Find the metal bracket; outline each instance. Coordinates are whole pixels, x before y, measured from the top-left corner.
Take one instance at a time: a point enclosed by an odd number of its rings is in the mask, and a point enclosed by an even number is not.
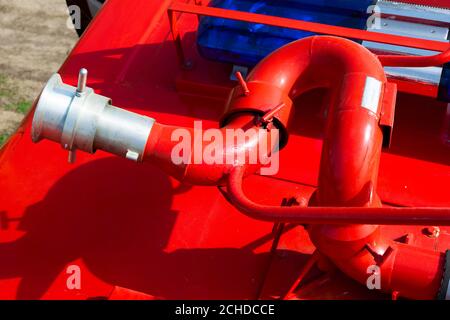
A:
[[[381,109],[381,114],[379,123],[382,129],[383,135],[383,148],[389,148],[391,144],[393,128],[394,124],[395,110],[397,94],[397,86],[395,83],[387,82],[385,86]]]

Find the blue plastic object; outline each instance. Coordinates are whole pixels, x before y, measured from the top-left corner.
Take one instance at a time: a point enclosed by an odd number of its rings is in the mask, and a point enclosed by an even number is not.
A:
[[[197,40],[199,51],[206,59],[250,67],[255,65],[268,54],[288,43],[314,34],[309,32],[269,26],[262,24],[256,24],[219,18],[203,17],[200,22]],[[373,4],[374,0],[263,0],[257,1],[253,0],[213,0],[209,5],[213,7],[275,16],[359,29],[366,29],[367,20],[369,16],[368,7]]]
[[[444,65],[441,79],[439,88],[439,92],[438,99],[445,102],[450,102],[450,63],[448,63]]]

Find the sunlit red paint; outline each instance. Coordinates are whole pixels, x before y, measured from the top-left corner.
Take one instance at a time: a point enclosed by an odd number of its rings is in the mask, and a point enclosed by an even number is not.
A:
[[[87,67],[93,76],[90,86],[114,99],[119,106],[152,116],[165,125],[157,125],[146,149],[147,158],[178,178],[202,184],[224,183],[234,169],[230,167],[175,167],[168,157],[172,145],[167,142],[173,129],[188,125],[199,116],[212,128],[223,114],[222,125],[241,128],[282,103],[286,105],[274,116],[274,123],[286,136],[285,147],[281,153],[284,164],[279,174],[272,178],[249,177],[245,183],[255,207],[241,193],[242,172],[234,171],[228,183],[227,199],[255,219],[266,213],[268,221],[299,224],[313,222],[303,230],[300,225],[280,233],[279,245],[270,251],[272,225],[246,218],[225,200],[217,189],[180,184],[153,166],[135,165],[100,153],[95,156],[82,155],[75,166],[65,165],[66,154],[50,142],[32,145],[29,136],[31,122],[29,116],[1,154],[1,201],[8,223],[0,232],[0,256],[5,263],[0,267],[0,291],[4,298],[50,298],[135,297],[137,292],[144,292],[147,298],[234,298],[281,297],[288,292],[292,298],[340,298],[345,290],[351,298],[376,298],[377,294],[358,287],[344,275],[330,272],[323,259],[330,261],[350,277],[364,283],[367,265],[375,263],[381,266],[384,291],[410,298],[435,298],[442,272],[442,252],[450,246],[448,228],[443,227],[438,242],[422,234],[422,227],[407,226],[411,221],[402,216],[402,210],[385,206],[446,207],[450,205],[446,188],[450,178],[449,148],[441,143],[441,130],[433,130],[445,109],[437,102],[402,96],[399,101],[391,151],[381,152],[383,137],[379,124],[382,102],[375,113],[359,108],[364,81],[368,75],[386,83],[382,68],[376,57],[353,43],[333,38],[312,38],[291,45],[273,55],[256,68],[246,81],[250,94],[246,95],[241,86],[231,92],[232,84],[225,81],[216,86],[207,83],[211,75],[198,70],[203,62],[191,52],[198,64],[191,73],[165,61],[176,61],[165,15],[170,2],[137,1],[132,9],[120,1],[110,0],[60,70],[66,81],[74,83],[80,66]],[[319,251],[321,271],[331,280],[326,288],[314,281],[292,296],[292,282],[301,271],[293,265],[315,250]],[[317,95],[306,92],[321,87],[331,88],[332,107],[326,117],[322,144],[314,128],[302,125],[294,113],[294,105],[303,105],[305,118],[314,120],[319,109]],[[71,292],[64,288],[64,266],[75,261],[86,274],[83,290]],[[408,209],[404,215],[432,217],[427,223],[447,224],[448,209]],[[305,204],[290,208],[280,207],[281,199],[291,196],[310,200],[312,206],[355,207],[355,213],[341,209],[302,208]],[[338,213],[354,224],[368,218],[369,212],[375,212],[370,224],[401,224],[396,226],[358,225],[335,225]],[[181,83],[206,90],[204,95],[188,95],[173,88]],[[229,103],[210,95],[218,87],[232,94]],[[195,30],[195,19],[180,22],[187,32]],[[211,66],[218,74],[229,71],[225,66]],[[277,248],[286,252],[285,262],[277,258]],[[340,159],[343,148],[352,161]],[[413,111],[420,111],[424,119],[417,120]],[[394,241],[406,235],[412,241]],[[377,212],[358,208],[379,207]],[[310,214],[309,220],[297,217],[301,214]],[[129,14],[119,17],[115,14],[118,10]],[[110,37],[99,36],[110,29]],[[321,63],[331,56],[330,65]],[[340,104],[339,96],[349,103]],[[151,18],[144,13],[156,12]],[[366,139],[367,126],[371,137]],[[116,29],[108,28],[113,21]],[[407,145],[411,138],[415,146]]]

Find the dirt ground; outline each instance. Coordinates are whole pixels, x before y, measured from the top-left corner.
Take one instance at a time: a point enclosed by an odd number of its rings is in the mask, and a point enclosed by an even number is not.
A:
[[[31,106],[34,100],[52,73],[56,72],[78,39],[74,29],[67,26],[68,15],[65,0],[0,0],[0,145],[15,129]]]

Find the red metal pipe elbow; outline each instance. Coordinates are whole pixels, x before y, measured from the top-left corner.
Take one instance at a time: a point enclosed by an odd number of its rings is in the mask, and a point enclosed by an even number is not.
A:
[[[242,113],[229,121],[225,127],[208,132],[216,133],[215,137],[206,137],[203,128],[185,128],[154,123],[146,147],[143,160],[154,163],[178,180],[198,185],[216,185],[221,184],[232,169],[238,163],[247,163],[246,169],[247,173],[254,173],[262,166],[259,148],[266,145],[269,150],[277,149],[278,135],[276,130],[267,130],[262,128],[254,114]],[[210,142],[215,139],[222,139],[218,149],[211,148]],[[239,141],[235,133],[240,131],[240,137],[246,140]],[[206,152],[213,155],[209,161],[205,156]],[[268,133],[261,135],[261,131]]]
[[[271,106],[281,103],[290,106],[294,98],[304,92],[316,87],[325,87],[331,90],[333,105],[329,107],[322,156],[322,162],[319,178],[320,187],[317,196],[317,202],[322,205],[361,206],[377,201],[373,188],[376,184],[378,173],[378,163],[383,137],[379,124],[382,98],[386,77],[382,66],[376,56],[363,47],[351,41],[340,38],[324,36],[307,38],[290,44],[274,52],[259,64],[248,77],[247,84],[252,94],[248,96],[242,95],[240,87],[236,89],[229,106],[228,117],[244,111],[254,110],[264,112]],[[280,124],[281,134],[285,133],[289,115],[280,114],[275,116]]]
[[[351,41],[332,37],[313,37],[292,43],[278,50],[260,63],[248,77],[248,87],[253,94],[262,86],[266,91],[271,89],[287,105],[291,99],[312,88],[327,87],[332,91],[333,102],[328,111],[319,177],[318,189],[310,204],[322,208],[283,208],[258,205],[246,198],[242,190],[243,168],[236,168],[230,176],[228,186],[231,201],[240,209],[249,215],[265,220],[305,223],[374,223],[392,222],[402,224],[404,218],[396,215],[395,209],[380,208],[382,204],[375,193],[382,142],[382,131],[379,125],[382,97],[386,80],[382,64],[372,53]],[[381,236],[377,225],[326,225],[315,224],[308,228],[310,236],[318,251],[328,257],[345,273],[359,282],[366,283],[368,266],[377,266],[382,274],[382,290],[389,292],[396,291],[408,298],[433,298],[437,294],[443,268],[442,254],[395,243]],[[229,115],[245,110],[256,109],[265,101],[242,97],[231,101]],[[409,217],[413,223],[417,212],[409,211]],[[417,261],[427,260],[427,266],[417,266]],[[285,124],[285,119],[279,118],[280,123]],[[450,218],[441,216],[448,223]],[[428,212],[441,214],[450,212],[434,212]],[[370,219],[376,217],[384,219]]]
[[[292,98],[313,87],[329,87],[337,97],[340,93],[348,100],[338,101],[337,105],[330,107],[329,126],[326,134],[341,143],[329,143],[325,148],[324,156],[331,156],[333,160],[341,164],[341,169],[328,171],[327,176],[321,175],[321,180],[335,180],[359,177],[364,177],[357,183],[336,183],[339,185],[353,188],[348,190],[340,190],[350,203],[355,196],[355,192],[363,189],[358,185],[367,183],[364,179],[368,175],[360,171],[369,170],[372,174],[369,182],[376,180],[377,172],[371,168],[377,168],[377,163],[365,161],[365,157],[372,159],[377,159],[376,155],[381,147],[382,133],[378,129],[381,95],[386,79],[381,65],[375,56],[366,49],[350,41],[334,37],[311,37],[290,44],[277,51],[258,65],[250,75],[245,90],[239,86],[231,94],[228,111],[222,122],[223,130],[241,128],[254,129],[259,127],[250,116],[259,117],[271,112],[280,105],[285,106],[273,114],[273,123],[275,128],[280,129],[280,142],[281,148],[287,141],[287,127],[292,104]],[[150,134],[143,160],[153,160],[180,179],[199,184],[218,184],[234,165],[197,165],[192,161],[179,165],[174,164],[171,158],[174,145],[173,134],[178,128],[155,124]],[[343,171],[348,168],[344,154],[339,150],[343,148],[353,153],[359,152],[359,162],[352,167],[353,173]],[[229,154],[241,150],[242,145],[234,149],[223,150],[223,154]],[[336,188],[327,188],[323,187],[320,194],[336,192]],[[258,144],[254,143],[251,147],[243,146],[246,152],[251,152]],[[365,142],[366,149],[360,147],[360,142]],[[335,121],[335,117],[340,117],[343,121]],[[192,144],[192,149],[196,148],[198,142]],[[185,129],[194,136],[192,129]],[[370,187],[376,183],[369,183]],[[355,91],[354,86],[360,89]],[[321,184],[332,185],[333,183]]]
[[[384,238],[380,233],[378,226],[366,225],[357,226],[351,225],[332,226],[328,225],[309,225],[308,230],[311,239],[317,247],[320,253],[330,258],[341,271],[371,289],[379,289],[388,293],[394,292],[403,297],[413,299],[436,299],[442,281],[445,262],[445,254]],[[370,277],[376,272],[380,283],[374,283]]]

